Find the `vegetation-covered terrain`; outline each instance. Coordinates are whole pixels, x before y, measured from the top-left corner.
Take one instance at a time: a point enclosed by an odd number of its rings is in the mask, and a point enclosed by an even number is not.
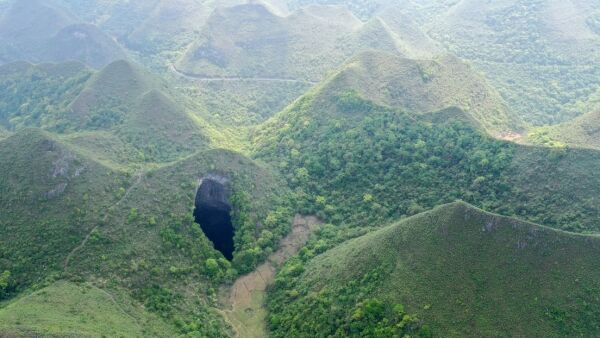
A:
[[[290,185],[304,197],[307,211],[317,212],[328,220],[364,225],[416,214],[438,205],[461,199],[490,211],[519,216],[528,220],[574,231],[597,231],[597,204],[589,197],[597,194],[599,177],[591,170],[600,160],[600,153],[555,146],[544,148],[522,146],[492,138],[477,128],[481,123],[470,114],[456,108],[429,113],[404,104],[396,108],[368,101],[353,88],[376,88],[381,82],[368,82],[350,71],[350,75],[336,76],[305,96],[266,124],[255,135],[257,156],[279,167],[285,174]],[[419,96],[427,103],[435,100],[435,88]],[[575,201],[567,212],[559,206]],[[400,96],[389,93],[391,97],[402,103]],[[417,93],[420,87],[414,84],[410,89]],[[374,98],[378,102],[386,102],[378,97],[379,91]],[[429,81],[418,80],[428,86]],[[481,104],[471,103],[476,109]],[[354,62],[348,66],[353,71]],[[432,73],[432,79],[440,74]]]
[[[598,321],[599,269],[596,258],[600,249],[599,237],[571,234],[484,212],[465,203],[458,202],[442,206],[347,242],[320,255],[319,242],[315,242],[280,272],[269,302],[270,315],[269,324],[275,337],[333,336],[337,337],[356,336],[389,337],[416,331],[415,336],[457,337],[472,336],[537,336],[542,332],[545,337],[597,336],[600,329]]]
[[[600,335],[597,254],[600,206],[599,86],[600,8],[596,1],[506,0],[484,2],[475,0],[216,0],[0,0],[0,337],[83,337],[493,337],[498,336],[591,337]],[[233,254],[219,245],[233,242]]]

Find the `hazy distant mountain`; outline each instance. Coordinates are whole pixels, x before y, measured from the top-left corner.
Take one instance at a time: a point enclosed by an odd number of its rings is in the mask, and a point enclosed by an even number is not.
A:
[[[228,8],[218,9],[209,19],[202,31],[201,36],[188,50],[184,57],[178,62],[177,67],[182,72],[200,77],[238,77],[299,79],[309,81],[317,81],[350,57],[361,51],[375,49],[401,54],[400,45],[381,22],[363,23],[342,6],[308,7],[284,17],[276,15],[260,4],[249,4]]]
[[[0,19],[0,40],[3,44],[0,48],[0,54],[3,62],[25,60],[37,63],[42,62],[61,62],[75,60],[83,62],[93,67],[101,67],[115,60],[125,58],[125,53],[117,43],[95,26],[90,24],[83,24],[74,16],[63,8],[51,2],[33,0],[35,1],[16,0]]]

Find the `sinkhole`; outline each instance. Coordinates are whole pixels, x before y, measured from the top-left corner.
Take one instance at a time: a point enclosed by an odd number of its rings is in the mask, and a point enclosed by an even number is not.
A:
[[[227,260],[232,260],[234,249],[234,229],[231,219],[231,205],[228,200],[228,195],[224,180],[209,178],[203,178],[196,194],[194,215],[196,223],[198,223],[209,240],[211,240],[216,250],[220,251]]]

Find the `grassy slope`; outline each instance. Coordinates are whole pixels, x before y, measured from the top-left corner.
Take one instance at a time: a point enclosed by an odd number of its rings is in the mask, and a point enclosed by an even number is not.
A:
[[[351,60],[336,74],[328,79],[317,98],[322,97],[325,101],[341,92],[351,90],[356,91],[359,95],[380,105],[417,113],[427,113],[441,110],[451,106],[459,107],[472,116],[473,120],[490,133],[495,134],[508,130],[520,129],[520,124],[517,118],[510,114],[502,99],[486,80],[470,67],[454,57],[448,56],[431,60],[412,60],[381,52],[365,52]]]
[[[421,1],[358,0],[348,2],[335,0],[289,0],[290,8],[316,3],[343,4],[364,18],[382,17],[400,37],[400,41],[411,41],[411,29],[402,28],[408,22],[416,22],[418,41],[408,45],[420,47],[417,51],[439,52],[445,50],[473,63],[476,68],[485,72],[510,106],[528,122],[537,125],[561,123],[582,114],[599,109],[597,102],[576,103],[587,101],[598,89],[597,79],[599,74],[597,50],[600,43],[599,28],[600,7],[592,0],[574,1],[544,1],[504,0],[484,3],[476,0],[450,1],[429,0]]]
[[[292,78],[313,81],[319,81],[326,72],[336,67],[346,59],[359,51],[374,48],[398,53],[394,39],[381,26],[373,25],[363,28],[361,22],[341,7],[310,7],[293,13],[286,17],[276,16],[261,5],[253,4],[233,7],[216,11],[209,20],[196,44],[192,46],[178,64],[178,68],[184,72],[211,77],[227,76]],[[371,36],[386,37],[381,41],[367,38]],[[249,22],[244,30],[239,30],[242,22]]]
[[[198,34],[212,11],[218,6],[226,7],[241,4],[240,0],[205,1],[187,0],[168,1],[164,0],[135,0],[123,2],[115,1],[92,0],[83,2],[75,0],[56,0],[86,22],[94,24],[115,38],[129,50],[131,55],[142,60],[145,65],[156,70],[162,70],[166,64],[174,62]]]
[[[315,300],[321,292],[352,281],[357,282],[370,272],[376,271],[378,278],[371,282],[376,285],[370,296],[406,305],[408,311],[416,313],[432,330],[435,335],[451,337],[474,336],[540,336],[551,337],[574,336],[597,336],[600,332],[597,313],[600,294],[600,268],[597,263],[600,241],[598,237],[571,234],[487,213],[463,203],[446,205],[345,243],[311,260],[293,286],[300,294],[299,298],[284,297],[274,301],[289,301],[284,310],[293,312],[306,323],[311,322]],[[298,336],[308,332],[301,329],[293,332]],[[302,323],[298,321],[295,328],[302,328]],[[283,297],[279,289],[275,296]],[[287,331],[274,331],[280,335]]]
[[[422,115],[406,106],[396,109],[376,105],[364,99],[373,99],[377,102],[403,102],[403,95],[381,95],[381,91],[368,92],[368,88],[380,88],[377,79],[366,77],[369,82],[363,83],[362,71],[348,71],[319,86],[259,128],[254,135],[256,156],[282,169],[291,185],[302,190],[312,212],[318,211],[338,222],[343,220],[362,225],[368,220],[389,221],[439,204],[461,199],[490,211],[516,216],[545,225],[577,232],[598,231],[598,206],[594,198],[598,193],[600,178],[594,169],[600,162],[600,152],[573,149],[533,147],[495,140],[475,129],[477,122],[470,113],[449,114],[453,109]],[[435,89],[408,98],[421,105],[435,103],[441,105],[445,97],[434,97]],[[384,88],[402,88],[400,76],[397,81]],[[382,79],[393,78],[382,71]],[[420,87],[410,91],[419,93]],[[446,84],[454,79],[448,76]]]
[[[4,335],[13,336],[37,336],[62,337],[66,336],[89,337],[111,336],[116,337],[157,337],[176,336],[176,331],[161,319],[147,312],[141,307],[128,307],[127,312],[122,308],[126,295],[119,294],[119,304],[115,301],[112,295],[103,290],[88,284],[76,284],[68,282],[57,282],[51,285],[30,294],[24,295],[0,310],[0,331]]]
[[[37,127],[65,135],[65,140],[72,142],[89,155],[100,159],[106,164],[123,167],[131,165],[138,167],[148,163],[172,161],[207,148],[212,141],[209,136],[218,139],[219,133],[200,117],[203,111],[190,104],[191,100],[174,91],[169,84],[149,74],[136,65],[125,61],[115,61],[96,73],[79,63],[50,64],[34,65],[19,62],[1,66],[0,71],[4,76],[0,86],[6,94],[0,107],[0,123],[10,130],[19,130],[29,127]],[[118,151],[112,151],[108,145],[117,146]]]
[[[94,226],[105,214],[108,208],[118,200],[117,192],[119,187],[127,184],[128,180],[126,176],[101,165],[75,151],[46,133],[29,129],[18,133],[2,141],[0,152],[2,177],[0,181],[2,213],[0,216],[1,232],[0,270],[11,270],[17,291],[39,282],[48,277],[60,274],[63,262],[70,250],[78,245]]]
[[[203,109],[212,113],[203,117],[211,123],[220,126],[234,126],[237,132],[245,127],[259,124],[283,109],[309,89],[311,85],[307,83],[288,83],[256,81],[211,81],[207,82],[186,83],[189,95],[202,103]]]
[[[546,143],[581,148],[596,149],[600,149],[600,145],[598,123],[600,116],[600,111],[595,111],[583,115],[570,121],[555,126],[536,128],[530,134],[527,140],[533,143]]]
[[[24,62],[16,62],[0,66],[0,73],[2,77],[0,84],[2,105],[0,103],[0,124],[10,130],[17,130],[29,127],[40,127],[51,130],[63,130],[69,123],[67,113],[69,103],[77,97],[92,73],[89,69],[79,62],[71,62],[59,64],[46,64],[34,65]]]
[[[228,330],[218,313],[211,309],[214,290],[221,283],[234,277],[238,271],[248,271],[263,258],[289,229],[292,213],[286,208],[288,192],[283,184],[267,170],[236,153],[217,150],[203,152],[163,167],[130,175],[104,166],[87,157],[86,153],[39,130],[26,129],[3,141],[0,148],[1,172],[6,173],[0,181],[2,214],[0,218],[0,271],[11,271],[9,297],[31,288],[36,289],[58,279],[85,280],[103,288],[122,291],[117,302],[122,303],[133,296],[132,305],[143,304],[148,310],[162,316],[169,325],[176,325],[179,333],[197,333],[207,336],[222,337]],[[199,178],[212,173],[218,173],[228,178],[233,192],[234,213],[237,230],[235,259],[232,265],[223,259],[193,222],[192,214],[196,189]],[[219,263],[218,271],[208,271],[204,261],[214,257]],[[13,305],[15,310],[28,312],[26,304]],[[263,224],[261,231],[255,231],[258,223]]]
[[[43,50],[39,52],[40,56],[38,60],[42,60],[56,62],[62,62],[70,60],[77,60],[95,68],[100,68],[114,61],[126,58],[126,53],[115,41],[96,26],[91,24],[73,24],[62,29],[47,42],[43,45]]]

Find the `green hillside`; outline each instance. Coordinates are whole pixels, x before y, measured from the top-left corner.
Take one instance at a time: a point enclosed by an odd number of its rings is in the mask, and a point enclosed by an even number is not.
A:
[[[221,6],[227,7],[243,3],[243,1],[235,0],[208,1],[186,0],[178,0],[174,1],[158,0],[107,1],[99,0],[89,0],[84,2],[76,0],[57,0],[66,8],[77,15],[82,21],[96,25],[108,34],[112,36],[136,56],[142,59],[145,65],[158,69],[176,60],[187,45],[194,41],[198,31],[202,29],[208,18],[214,9]]]
[[[600,203],[600,82],[600,5],[597,0],[70,0],[0,0],[0,337],[330,337],[419,338],[444,337],[600,337]]]
[[[80,148],[92,147],[87,152],[93,158],[100,154],[104,160],[111,161],[116,165],[143,164],[147,162],[168,162],[207,149],[211,142],[206,131],[207,125],[200,116],[191,113],[185,100],[173,95],[173,91],[166,82],[148,73],[138,66],[126,61],[115,61],[96,73],[79,63],[49,64],[33,65],[25,63],[14,63],[0,66],[0,72],[4,75],[0,81],[0,97],[4,99],[0,105],[0,123],[9,130],[20,130],[31,126],[67,135],[67,140],[74,140]],[[100,147],[89,140],[97,140],[108,147]],[[210,135],[219,134],[213,130]]]
[[[599,107],[587,107],[583,110],[569,107],[573,103],[585,99],[597,89],[597,80],[600,70],[597,50],[600,45],[600,37],[593,27],[593,19],[600,9],[596,2],[588,0],[574,2],[505,0],[486,3],[473,0],[465,0],[456,3],[428,24],[429,34],[444,44],[449,51],[464,59],[471,60],[491,78],[509,104],[527,121],[536,125],[562,122]]]
[[[316,94],[317,100],[322,100],[325,105],[331,98],[348,91],[352,91],[378,105],[418,113],[428,113],[451,107],[459,107],[469,114],[478,125],[492,134],[499,135],[508,131],[521,129],[517,118],[511,114],[501,98],[482,76],[460,60],[450,56],[442,57],[431,60],[414,60],[380,52],[365,52],[352,59],[334,75],[325,81],[320,93]]]
[[[0,66],[0,96],[1,100],[0,107],[0,124],[10,130],[18,130],[30,127],[39,127],[50,130],[60,131],[66,129],[70,122],[68,118],[68,106],[79,94],[92,74],[93,73],[82,64],[73,62],[55,65],[51,64],[33,65],[23,61]]]
[[[600,150],[600,139],[598,138],[600,130],[600,111],[595,111],[583,115],[570,121],[554,126],[537,128],[531,131],[526,140],[533,143],[567,146],[572,147],[593,149]]]
[[[536,148],[493,139],[481,130],[479,121],[470,113],[452,107],[426,114],[409,106],[396,107],[378,104],[384,100],[401,102],[401,95],[380,96],[383,91],[372,90],[372,102],[363,88],[373,88],[402,89],[401,81],[380,84],[376,81],[387,77],[366,78],[372,82],[361,82],[360,71],[350,71],[344,76],[335,75],[256,130],[253,136],[256,157],[272,164],[283,172],[291,186],[298,190],[304,201],[305,212],[318,214],[333,222],[365,225],[388,222],[407,215],[412,215],[440,204],[461,199],[490,211],[516,216],[545,225],[579,232],[596,231],[598,206],[592,197],[598,194],[600,178],[592,168],[599,165],[600,153],[560,147]],[[415,102],[429,103],[434,90],[427,90],[420,101],[418,95],[407,96]],[[414,94],[421,90],[411,87]]]
[[[117,190],[128,182],[126,175],[111,170],[73,151],[69,147],[48,134],[35,129],[26,129],[2,141],[0,149],[1,168],[0,188],[2,192],[0,202],[3,211],[0,217],[0,248],[0,270],[11,272],[16,291],[21,291],[27,287],[59,273],[70,248],[76,247],[90,231],[98,220],[102,219],[108,208],[118,200]]]
[[[111,38],[94,25],[88,24],[76,24],[65,27],[61,30],[47,42],[43,50],[44,57],[37,58],[40,60],[56,62],[60,62],[68,60],[77,60],[93,67],[99,68],[117,60],[126,58],[126,54],[118,44]]]
[[[280,180],[267,170],[236,153],[218,150],[204,152],[164,167],[132,174],[108,168],[89,158],[86,154],[46,133],[35,129],[26,129],[0,142],[1,171],[6,174],[0,179],[1,205],[4,211],[0,217],[0,270],[9,272],[7,285],[2,285],[2,299],[45,286],[56,280],[88,281],[99,287],[120,290],[119,303],[131,298],[134,307],[141,307],[162,318],[168,327],[174,326],[178,332],[217,337],[225,336],[228,330],[220,315],[213,308],[216,287],[240,273],[249,271],[274,249],[279,239],[289,231],[292,215],[289,205],[290,194]],[[233,219],[236,228],[234,260],[226,261],[206,237],[192,216],[198,180],[208,175],[218,175],[228,181],[232,191]],[[13,326],[13,309],[17,315],[29,313],[32,309],[28,303],[16,302],[8,311],[1,326],[10,324],[3,334],[22,328]],[[34,320],[18,319],[33,329],[54,329]],[[74,329],[88,330],[103,324],[89,318],[89,326]],[[59,293],[51,293],[48,302],[61,302]],[[115,315],[108,313],[98,313],[99,322]],[[207,261],[217,262],[217,267],[207,266]],[[70,325],[56,329],[71,330]],[[262,224],[261,231],[256,231],[258,223]],[[91,299],[91,307],[97,300]]]
[[[519,114],[525,121],[534,125],[557,124],[598,109],[598,105],[575,105],[581,101],[586,101],[598,88],[597,79],[599,75],[597,50],[600,46],[599,24],[600,8],[594,0],[569,1],[521,0],[506,0],[487,2],[472,0],[450,1],[431,0],[415,1],[364,0],[287,0],[290,10],[313,4],[335,4],[345,6],[364,20],[381,17],[401,41],[408,42],[414,48],[405,48],[406,52],[413,50],[413,57],[429,57],[445,51],[471,62],[478,70],[483,71],[513,110]]]
[[[147,313],[141,308],[134,308],[130,306],[127,308],[133,315],[122,308],[125,298],[123,294],[119,294],[119,304],[115,301],[114,296],[103,290],[87,284],[79,285],[67,282],[57,282],[49,286],[33,293],[24,296],[0,310],[0,331],[3,335],[14,336],[41,336],[64,337],[68,336],[89,337],[113,336],[118,337],[155,337],[176,336],[176,331],[157,316]]]
[[[243,128],[261,123],[282,110],[288,105],[307,91],[312,86],[310,83],[296,82],[266,81],[195,81],[186,81],[186,94],[200,102],[206,111],[211,112],[205,116],[206,120],[213,124],[223,126],[233,126],[237,128]]]
[[[395,320],[399,311],[401,320],[407,324],[418,322],[426,328],[420,331],[436,336],[453,337],[476,336],[492,337],[501,336],[554,337],[595,336],[599,335],[598,309],[600,268],[597,263],[600,241],[598,237],[571,234],[487,213],[464,203],[453,203],[402,221],[380,230],[347,242],[304,263],[300,258],[288,264],[278,276],[278,281],[269,298],[271,331],[273,337],[334,336],[361,336],[361,329],[386,327],[386,319]],[[318,252],[314,244],[306,253],[307,257]],[[411,321],[401,317],[404,312],[409,312]]]
[[[371,25],[365,26],[343,7],[309,7],[295,12],[285,17],[276,16],[261,4],[249,4],[219,9],[212,14],[196,43],[191,46],[183,58],[178,62],[177,67],[181,72],[202,77],[235,77],[297,79],[308,81],[318,81],[329,71],[335,68],[349,57],[362,50],[377,49],[398,53],[396,43],[383,26]]]

